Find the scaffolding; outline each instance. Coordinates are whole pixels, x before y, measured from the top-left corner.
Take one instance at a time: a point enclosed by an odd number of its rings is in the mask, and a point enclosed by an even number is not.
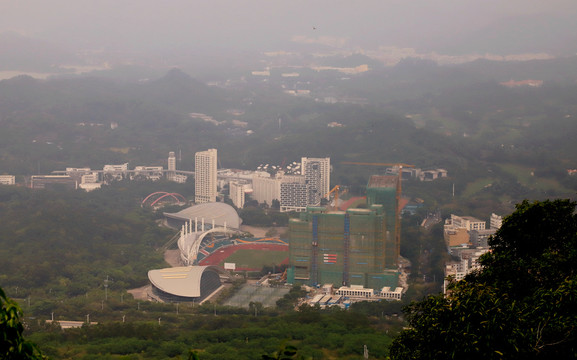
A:
[[[387,258],[394,258],[394,255],[388,255],[386,251],[395,252],[393,237],[393,249],[387,250],[387,240],[391,241],[387,225],[387,218],[382,205],[376,204],[367,209],[350,209],[346,211],[332,211],[319,207],[309,207],[306,212],[301,213],[299,219],[291,219],[289,226],[290,241],[289,252],[289,270],[288,279],[293,282],[318,286],[324,284],[343,285],[358,285],[379,289],[385,286],[396,286],[395,274],[386,269],[394,264],[387,264]]]
[[[399,225],[396,218],[400,215],[397,210],[397,193],[398,177],[387,175],[381,176],[375,175],[371,177],[367,186],[367,206],[382,205],[385,216],[386,227],[385,242],[385,268],[390,269],[396,269],[398,265],[398,250],[400,243],[400,238],[397,237],[398,231],[397,226]]]

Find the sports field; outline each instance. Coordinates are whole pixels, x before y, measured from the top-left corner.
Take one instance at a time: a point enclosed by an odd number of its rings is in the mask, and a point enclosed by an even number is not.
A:
[[[236,270],[245,271],[259,271],[265,266],[280,265],[284,263],[288,263],[288,246],[277,244],[262,244],[242,244],[233,246],[229,246],[220,248],[202,260],[198,265],[212,265],[223,266],[224,262],[236,264]]]

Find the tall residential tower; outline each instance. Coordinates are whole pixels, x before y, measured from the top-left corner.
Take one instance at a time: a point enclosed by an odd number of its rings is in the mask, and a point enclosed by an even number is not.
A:
[[[301,160],[301,168],[306,181],[307,191],[307,205],[312,206],[319,206],[321,203],[321,199],[326,196],[330,190],[330,158],[311,158],[303,157]]]
[[[195,203],[201,203],[216,202],[217,192],[217,149],[211,149],[195,153]]]
[[[167,180],[172,181],[174,181],[176,176],[176,161],[175,152],[170,151],[169,154],[168,161],[168,165]]]

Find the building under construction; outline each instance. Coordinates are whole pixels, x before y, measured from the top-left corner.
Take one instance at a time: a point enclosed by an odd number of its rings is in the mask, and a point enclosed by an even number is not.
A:
[[[300,214],[300,219],[291,219],[289,225],[289,267],[287,275],[287,282],[314,285],[330,284],[347,286],[358,285],[368,288],[380,289],[386,286],[393,287],[398,286],[398,240],[395,232],[397,211],[397,199],[396,194],[397,180],[396,176],[372,176],[367,189],[367,208],[349,209],[345,211],[336,211],[321,207],[309,207],[306,212]]]

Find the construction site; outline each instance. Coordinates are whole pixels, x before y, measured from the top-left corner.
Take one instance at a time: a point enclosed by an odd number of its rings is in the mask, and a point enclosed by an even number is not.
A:
[[[386,287],[395,288],[399,285],[399,265],[400,231],[399,217],[400,201],[400,176],[385,175],[379,176],[375,175],[370,178],[367,187],[367,198],[366,207],[343,210],[333,207],[309,207],[306,212],[301,213],[299,219],[291,219],[289,223],[289,266],[286,279],[290,283],[302,284],[317,287],[327,284],[338,286],[377,289]],[[334,197],[338,199],[338,191]]]

